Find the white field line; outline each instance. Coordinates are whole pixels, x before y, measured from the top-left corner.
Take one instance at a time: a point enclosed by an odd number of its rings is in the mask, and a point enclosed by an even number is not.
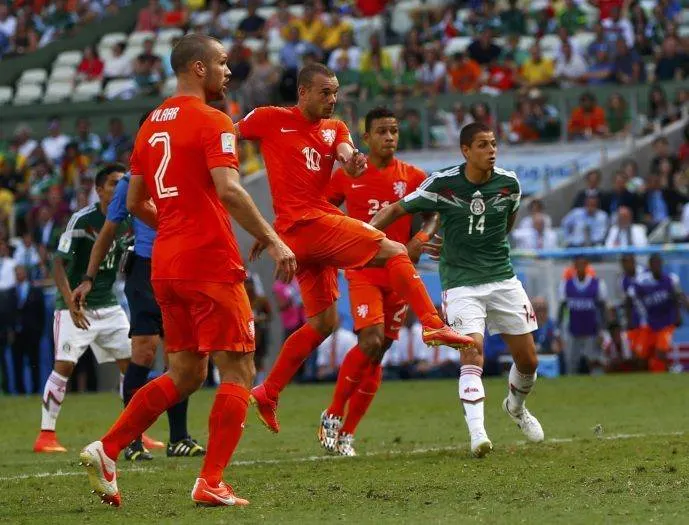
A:
[[[624,433],[598,436],[594,435],[590,437],[552,438],[545,440],[547,444],[571,443],[589,440],[615,441],[641,438],[682,436],[688,432],[679,431],[666,433],[636,433],[628,434]],[[277,464],[304,463],[322,461],[345,460],[350,459],[342,456],[324,455],[291,458],[247,460],[234,461],[231,465],[238,466],[273,465]],[[419,448],[408,450],[378,451],[361,454],[359,457],[370,457],[420,455],[430,453],[452,451],[462,451],[467,450],[467,443],[456,446],[432,447]],[[77,476],[85,474],[83,470],[73,471],[65,471],[59,470],[55,472],[42,472],[12,476],[0,477],[0,482],[18,481],[22,480],[55,477]],[[124,469],[121,472],[142,472],[147,473],[165,470],[159,467],[133,467]],[[517,441],[515,445],[522,446],[526,445],[527,441]]]

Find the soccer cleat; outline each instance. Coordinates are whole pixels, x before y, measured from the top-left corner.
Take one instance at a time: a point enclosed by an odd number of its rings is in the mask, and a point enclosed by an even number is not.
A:
[[[142,434],[142,442],[144,447],[149,450],[165,448],[165,443],[161,441],[152,438],[146,434]]]
[[[124,455],[125,459],[132,461],[146,461],[153,460],[153,457],[149,450],[145,448],[140,440],[134,440],[130,445],[126,447],[124,451]]]
[[[355,449],[353,447],[354,437],[352,434],[344,433],[340,433],[338,438],[337,445],[337,453],[342,456],[354,457],[357,456]]]
[[[538,420],[524,407],[517,413],[513,413],[509,408],[509,398],[505,398],[502,405],[503,409],[522,431],[529,441],[534,442],[542,442],[544,439],[544,432]]]
[[[168,443],[166,453],[168,457],[190,457],[205,456],[206,451],[197,441],[190,437],[185,438],[174,443]]]
[[[236,496],[231,486],[222,481],[219,483],[218,487],[210,487],[204,478],[197,478],[191,494],[192,500],[199,506],[246,506],[250,502]]]
[[[250,396],[250,402],[256,407],[258,416],[264,425],[271,431],[275,433],[279,433],[279,424],[276,411],[277,409],[277,401],[272,399],[269,397],[263,384],[262,384],[252,388]]]
[[[317,432],[317,436],[320,443],[327,452],[334,453],[337,451],[338,445],[339,432],[342,425],[342,417],[329,414],[324,410],[321,415],[320,420],[320,424]]]
[[[438,328],[423,327],[422,336],[423,342],[428,346],[446,346],[458,349],[460,350],[475,346],[475,343],[473,339],[467,336],[462,335],[456,332],[451,328],[446,325],[444,327]]]
[[[93,493],[97,494],[103,503],[118,507],[121,505],[121,499],[117,485],[117,481],[116,462],[106,455],[101,441],[94,441],[85,447],[80,454],[80,465],[85,467]]]
[[[39,453],[61,453],[68,452],[66,448],[60,444],[54,431],[41,430],[33,446],[33,451]]]
[[[493,446],[485,431],[480,431],[471,436],[471,451],[473,456],[477,458],[481,458],[492,452]]]

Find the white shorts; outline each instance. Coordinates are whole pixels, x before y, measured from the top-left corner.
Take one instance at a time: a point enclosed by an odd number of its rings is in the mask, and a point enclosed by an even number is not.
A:
[[[76,363],[86,350],[90,347],[98,363],[112,362],[116,360],[127,359],[131,357],[131,342],[129,338],[129,321],[122,307],[117,306],[91,310],[85,310],[85,316],[91,324],[86,331],[76,327],[73,322],[68,310],[55,310],[54,317],[55,360]]]
[[[474,286],[466,286],[453,288],[443,292],[443,305],[448,324],[461,334],[465,335],[476,333],[484,335],[487,322],[490,335],[498,334],[519,335],[530,333],[538,328],[534,311],[529,299],[521,283],[516,276],[507,280]]]

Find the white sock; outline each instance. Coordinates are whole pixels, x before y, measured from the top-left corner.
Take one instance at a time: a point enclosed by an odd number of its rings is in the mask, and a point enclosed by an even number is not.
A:
[[[474,365],[463,365],[461,369],[459,381],[459,397],[462,402],[466,421],[471,436],[479,432],[485,433],[484,422],[484,405],[485,393],[481,378],[482,374],[482,368]]]
[[[55,431],[57,419],[66,393],[66,389],[68,378],[64,377],[53,370],[45,383],[42,406],[41,430]]]
[[[536,371],[532,374],[526,374],[519,372],[515,364],[512,364],[509,374],[508,404],[511,411],[519,412],[523,409],[526,398],[534,386],[537,376]]]
[[[119,386],[118,391],[120,399],[124,401],[123,396],[123,390],[124,374],[122,373],[120,373],[119,380]]]

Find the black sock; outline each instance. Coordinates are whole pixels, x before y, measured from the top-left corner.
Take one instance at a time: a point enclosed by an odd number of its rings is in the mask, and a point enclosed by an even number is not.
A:
[[[186,398],[181,401],[167,410],[170,434],[170,443],[175,443],[188,437],[187,424],[187,418],[188,398]]]
[[[123,381],[123,401],[125,406],[127,406],[129,402],[136,392],[139,389],[147,383],[148,377],[151,370],[150,368],[130,362],[125,373]]]

